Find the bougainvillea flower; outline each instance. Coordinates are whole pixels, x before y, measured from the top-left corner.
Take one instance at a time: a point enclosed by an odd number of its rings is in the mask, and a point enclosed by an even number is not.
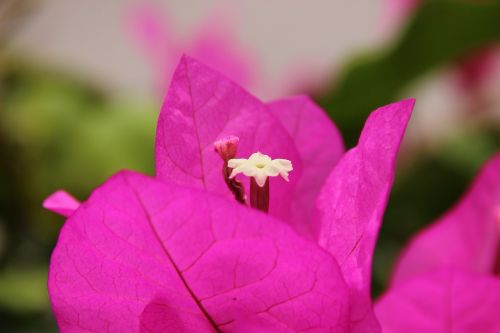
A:
[[[455,207],[442,218],[415,236],[403,252],[396,266],[391,283],[391,287],[376,304],[376,313],[384,332],[437,332],[450,331],[462,333],[471,332],[495,333],[500,331],[498,316],[500,309],[500,238],[500,155],[497,154],[487,163],[466,194]]]
[[[227,15],[217,14],[208,17],[192,35],[186,38],[182,38],[172,25],[171,20],[163,10],[150,1],[146,1],[131,7],[127,17],[127,24],[130,35],[144,53],[149,61],[156,76],[155,81],[159,93],[162,97],[179,60],[184,53],[188,53],[242,85],[254,87],[256,79],[256,62],[252,53],[241,45],[234,34],[234,28],[229,22]]]
[[[164,8],[160,8],[151,1],[137,1],[136,5],[131,6],[126,17],[127,34],[145,56],[155,76],[154,80],[158,95],[163,98],[165,90],[169,83],[176,66],[183,53],[187,53],[230,78],[250,91],[258,93],[266,98],[280,96],[284,94],[310,92],[318,91],[327,83],[328,77],[324,72],[331,72],[325,65],[321,65],[309,58],[294,62],[280,75],[276,78],[266,74],[258,51],[242,41],[236,34],[235,13],[231,12],[226,6],[223,10],[215,11],[203,18],[201,22],[190,35],[182,35],[174,26],[173,21]]]
[[[370,268],[375,240],[393,179],[396,155],[414,103],[411,99],[382,107],[370,115],[356,147],[345,153],[339,133],[323,112],[307,97],[289,98],[266,105],[224,76],[189,57],[183,57],[175,72],[158,121],[156,148],[156,179],[129,172],[120,173],[109,180],[81,205],[65,224],[52,257],[49,278],[49,293],[59,326],[64,331],[214,332],[380,332],[379,326],[373,314],[369,293]],[[255,179],[260,171],[232,175],[231,160],[241,161],[258,152],[270,158],[251,159],[254,168],[264,168],[275,160],[279,170],[267,170],[263,187]]]

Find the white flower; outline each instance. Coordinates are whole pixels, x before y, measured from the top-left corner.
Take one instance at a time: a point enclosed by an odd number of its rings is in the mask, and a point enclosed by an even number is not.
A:
[[[264,186],[268,177],[272,177],[280,175],[284,180],[289,181],[288,176],[288,172],[292,171],[293,169],[291,161],[284,159],[271,159],[270,156],[257,152],[251,155],[248,159],[230,159],[227,166],[233,169],[229,178],[233,178],[238,174],[242,173],[246,176],[254,178],[256,182],[260,187]]]

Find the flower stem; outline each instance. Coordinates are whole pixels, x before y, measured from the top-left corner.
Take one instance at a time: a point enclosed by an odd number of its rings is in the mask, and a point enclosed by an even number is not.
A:
[[[227,166],[226,162],[222,169],[222,172],[224,180],[229,189],[233,194],[236,200],[240,203],[245,205],[246,203],[246,197],[243,185],[238,180],[234,179],[230,179],[229,176],[231,174],[232,168],[227,167]]]
[[[262,188],[258,185],[253,177],[251,177],[250,194],[250,201],[251,207],[255,208],[267,213],[269,209],[269,179],[267,179],[265,184]]]

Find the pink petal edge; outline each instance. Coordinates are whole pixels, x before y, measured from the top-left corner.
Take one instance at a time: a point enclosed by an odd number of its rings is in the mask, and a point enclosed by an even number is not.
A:
[[[57,214],[62,216],[67,217],[71,216],[78,208],[81,203],[68,193],[63,190],[58,190],[45,199],[42,204],[43,208],[44,208]]]
[[[415,99],[409,99],[379,108],[370,115],[366,123],[357,146],[346,153],[338,163],[330,175],[320,194],[317,205],[316,221],[321,224],[316,226],[319,244],[330,252],[338,261],[344,276],[350,288],[353,302],[351,314],[352,332],[379,332],[380,328],[373,314],[370,293],[371,266],[374,247],[394,177],[396,156],[415,103]]]

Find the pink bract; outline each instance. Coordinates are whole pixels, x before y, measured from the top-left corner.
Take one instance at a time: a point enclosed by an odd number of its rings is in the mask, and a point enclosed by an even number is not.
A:
[[[395,287],[388,293],[381,298],[376,307],[376,313],[382,325],[384,333],[419,333],[423,332],[434,333],[450,332],[459,333],[479,332],[484,333],[500,333],[500,328],[498,320],[498,312],[500,308],[500,280],[492,277],[460,270],[444,268],[435,272],[425,274]]]
[[[290,208],[291,216],[289,222],[302,234],[312,234],[310,219],[318,194],[326,179],[344,153],[344,147],[341,134],[322,109],[317,106],[308,96],[295,96],[268,103],[269,110],[275,116],[290,135],[298,151],[303,166],[302,175],[299,180],[292,198],[293,203]]]
[[[191,58],[184,56],[176,69],[158,121],[156,148],[157,177],[153,179],[130,172],[119,173],[94,192],[65,223],[52,257],[49,278],[49,289],[52,305],[61,331],[212,332],[380,332],[369,297],[370,268],[374,245],[393,178],[397,152],[414,104],[414,100],[407,100],[380,108],[369,117],[357,146],[345,153],[339,132],[320,109],[307,97],[297,96],[265,104],[222,75]],[[268,215],[237,203],[228,189],[221,174],[222,160],[213,150],[213,142],[228,136],[239,137],[237,157],[247,157],[256,151],[291,160],[294,167],[289,183],[277,178],[270,180],[271,200]],[[240,178],[247,188],[249,179]]]
[[[65,223],[52,257],[49,289],[51,300],[61,331],[129,332],[245,332],[246,323],[272,328],[272,332],[302,331],[323,332],[333,329],[344,333],[348,317],[348,290],[335,260],[315,244],[300,237],[282,223],[258,212],[199,190],[185,188],[155,180],[135,173],[125,172],[115,176],[94,192],[88,201]]]
[[[63,216],[68,217],[72,215],[78,208],[80,204],[75,198],[68,193],[62,190],[59,190],[52,194],[44,200],[42,206],[46,209],[53,212]]]
[[[234,28],[226,17],[220,14],[210,16],[198,28],[193,35],[183,39],[172,25],[171,19],[160,8],[150,1],[144,1],[131,8],[127,18],[127,24],[130,35],[147,57],[156,76],[155,81],[159,95],[163,97],[165,90],[169,85],[170,79],[182,54],[188,53],[236,81],[241,85],[254,86],[256,78],[256,64],[251,52],[243,48],[234,34]]]
[[[383,107],[372,113],[366,123],[357,146],[346,153],[329,176],[318,198],[316,219],[319,244],[330,252],[337,260],[352,293],[353,310],[351,314],[352,332],[375,332],[379,330],[377,322],[372,312],[370,288],[372,258],[376,240],[394,177],[397,153],[415,101],[410,99]]]
[[[455,207],[433,224],[416,235],[410,242],[399,259],[393,275],[391,284],[395,285],[417,276],[428,273],[443,267],[453,267],[473,272],[492,273],[500,243],[500,232],[498,228],[498,219],[500,215],[500,154],[498,154],[486,164],[473,183],[470,189]]]
[[[269,111],[266,106],[235,83],[191,58],[183,57],[175,72],[158,121],[156,141],[156,170],[158,178],[168,180],[195,187],[224,196],[229,199],[233,198],[220,174],[222,163],[220,157],[213,150],[213,144],[216,140],[230,135],[239,137],[238,157],[247,157],[258,150],[275,158],[284,158],[292,161],[294,168],[294,176],[290,177],[290,182],[286,183],[276,178],[271,180],[271,201],[270,214],[288,220],[292,196],[301,174],[301,159],[290,135]]]
[[[403,252],[396,266],[389,289],[376,305],[376,313],[384,332],[443,332],[441,331],[495,333],[500,332],[497,314],[500,308],[500,282],[498,276],[500,265],[500,155],[498,154],[486,163],[469,190],[453,209],[448,212],[439,220],[415,236]]]
[[[174,26],[172,18],[162,8],[151,1],[138,1],[129,9],[126,19],[127,33],[147,59],[154,74],[156,92],[160,97],[164,96],[165,89],[169,86],[172,75],[179,60],[184,53],[189,54],[211,67],[230,78],[250,91],[257,92],[267,98],[279,96],[285,93],[290,94],[319,91],[327,82],[328,77],[324,74],[331,71],[323,65],[318,65],[313,58],[309,57],[290,65],[288,70],[277,78],[273,78],[264,71],[259,55],[256,49],[245,43],[238,37],[235,13],[225,6],[224,10],[214,11],[202,19],[201,23],[190,35],[182,35]]]

